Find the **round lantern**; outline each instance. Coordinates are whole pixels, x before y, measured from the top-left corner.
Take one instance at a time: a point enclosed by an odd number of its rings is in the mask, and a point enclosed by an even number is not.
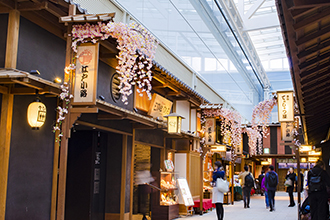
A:
[[[44,123],[46,119],[46,107],[38,98],[36,101],[31,103],[28,107],[27,112],[27,119],[30,126],[34,129],[38,130]]]

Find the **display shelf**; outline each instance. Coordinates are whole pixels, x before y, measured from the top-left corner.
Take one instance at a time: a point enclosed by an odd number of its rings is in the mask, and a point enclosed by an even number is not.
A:
[[[172,172],[160,172],[160,184],[161,188],[160,195],[160,204],[161,206],[172,205],[177,204],[178,197],[177,192],[178,188],[177,187],[176,177],[176,173]]]

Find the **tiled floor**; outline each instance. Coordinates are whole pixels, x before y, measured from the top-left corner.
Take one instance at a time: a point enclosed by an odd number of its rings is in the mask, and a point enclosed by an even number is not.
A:
[[[289,198],[287,193],[283,192],[277,192],[275,199],[275,208],[276,208],[275,212],[269,212],[269,209],[266,209],[265,203],[264,201],[264,197],[259,195],[255,195],[251,197],[250,209],[244,209],[242,201],[237,202],[233,205],[224,205],[225,214],[224,216],[224,220],[298,220],[298,210],[297,206],[293,207],[288,207],[289,202]],[[187,217],[179,218],[181,220],[217,220],[215,210],[212,211],[201,216],[199,215],[195,215]],[[295,198],[296,202],[298,200]]]

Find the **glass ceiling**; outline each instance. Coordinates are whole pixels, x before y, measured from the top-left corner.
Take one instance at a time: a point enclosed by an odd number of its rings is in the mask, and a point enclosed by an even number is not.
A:
[[[285,50],[280,29],[274,0],[229,0],[225,1],[213,0],[114,0],[129,12],[132,16],[146,27],[165,45],[184,62],[192,68],[214,88],[217,92],[240,112],[246,119],[250,120],[253,107],[264,98],[264,92],[283,89],[292,89],[292,87]],[[245,50],[247,41],[252,43],[257,56],[261,64],[261,69],[252,64],[251,57]],[[242,21],[243,26],[236,30],[234,24],[237,20]],[[230,14],[222,7],[227,7],[224,3],[231,6]],[[83,6],[88,0],[74,0]],[[247,40],[237,37],[244,32],[249,34],[244,36]],[[267,70],[266,80],[261,76]]]

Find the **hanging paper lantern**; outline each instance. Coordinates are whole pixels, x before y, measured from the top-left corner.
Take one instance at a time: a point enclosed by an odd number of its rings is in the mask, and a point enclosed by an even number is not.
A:
[[[46,119],[46,107],[38,98],[36,101],[31,103],[28,107],[27,112],[27,119],[30,126],[34,129],[38,130],[44,123]]]

